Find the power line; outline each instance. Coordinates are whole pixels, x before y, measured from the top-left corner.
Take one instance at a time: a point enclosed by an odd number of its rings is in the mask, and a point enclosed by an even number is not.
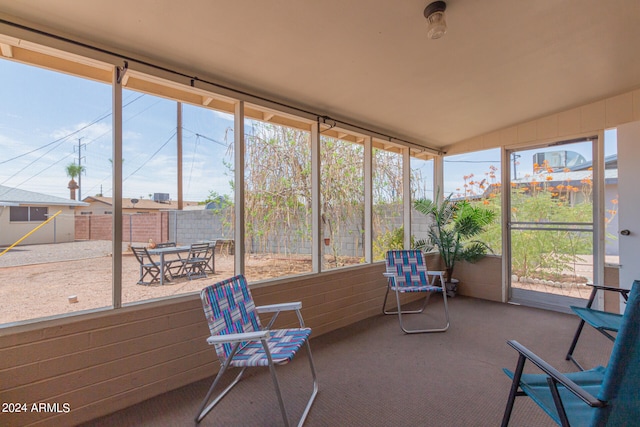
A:
[[[28,168],[36,162],[44,157],[44,156],[52,151],[61,145],[66,140],[59,140],[58,144],[50,149],[39,157],[35,159],[24,167],[16,172],[12,175],[3,181],[2,184],[3,185],[20,173],[24,171],[24,170]],[[29,180],[33,177],[37,175],[37,174],[29,178],[23,182],[25,182]],[[47,169],[49,168],[45,168],[45,170]],[[49,145],[51,144],[46,144]]]
[[[161,151],[177,134],[177,131],[173,131],[173,132],[170,136],[152,155],[135,170],[125,178],[124,177],[123,182],[125,181],[136,173],[143,167]]]
[[[109,112],[95,119],[91,122],[84,126],[74,131],[51,142],[27,152],[6,160],[1,162],[0,161],[0,165],[4,164],[28,155],[45,148],[58,142],[61,142],[78,133],[94,125],[111,116],[113,112]],[[123,108],[138,100],[147,94],[142,94],[128,103],[123,105]],[[36,160],[38,160],[44,156],[42,156]]]
[[[67,155],[52,163],[48,166],[25,180],[15,186],[17,188],[34,178],[41,174],[52,167],[61,162],[67,158],[71,157],[74,153],[68,153]]]
[[[58,144],[53,147],[49,150],[12,175],[2,182],[3,185],[41,159],[49,153],[60,146],[66,140],[72,136],[98,123],[112,115],[112,113],[110,112],[104,114],[86,125],[56,140],[28,152],[2,162],[0,162],[0,165],[27,155],[47,147],[57,142]],[[29,181],[43,172],[49,169],[54,165],[59,163],[71,155],[67,154],[57,161],[46,167],[20,183],[18,186],[23,184]],[[146,95],[143,93],[127,103],[123,105],[123,108],[130,105]],[[88,142],[87,144],[89,144],[109,133],[111,129]],[[147,107],[137,114],[128,119],[130,119],[137,116],[151,107]]]
[[[192,133],[193,134],[197,137],[199,137],[208,140],[224,147],[228,147],[228,144],[225,143],[198,133],[189,129],[183,127],[183,130],[185,130]]]

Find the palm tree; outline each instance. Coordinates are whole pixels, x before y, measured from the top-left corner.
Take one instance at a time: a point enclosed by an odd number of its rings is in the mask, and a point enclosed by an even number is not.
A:
[[[75,201],[75,191],[80,188],[76,182],[74,177],[79,177],[81,173],[85,171],[86,169],[84,166],[72,163],[66,166],[66,173],[71,179],[67,187],[70,189],[70,198]]]
[[[478,206],[471,205],[468,201],[460,200],[453,200],[451,195],[439,202],[438,193],[435,201],[424,199],[419,199],[414,202],[414,208],[419,212],[427,216],[431,220],[426,239],[416,240],[416,248],[428,252],[437,249],[441,256],[446,270],[446,281],[451,282],[453,271],[456,261],[463,260],[474,262],[485,256],[487,252],[493,252],[485,242],[471,239],[483,232],[488,224],[494,221],[496,215],[495,211]]]

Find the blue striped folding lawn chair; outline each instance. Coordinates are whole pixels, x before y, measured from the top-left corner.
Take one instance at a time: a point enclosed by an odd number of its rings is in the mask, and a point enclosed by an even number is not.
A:
[[[275,365],[284,365],[291,361],[302,346],[306,347],[313,380],[312,392],[298,425],[303,424],[310,410],[318,391],[316,373],[309,344],[310,328],[306,328],[300,311],[302,304],[298,302],[278,304],[256,307],[244,276],[239,275],[210,286],[201,291],[201,299],[211,335],[206,341],[213,346],[221,363],[221,367],[206,396],[195,419],[196,423],[200,422],[229,391],[237,384],[248,367],[269,367],[285,426],[289,426],[289,422],[275,370]],[[281,311],[296,311],[300,327],[288,329],[270,329]],[[209,403],[212,394],[228,367],[237,367],[241,370],[231,384]],[[258,313],[274,313],[267,327],[263,329]]]

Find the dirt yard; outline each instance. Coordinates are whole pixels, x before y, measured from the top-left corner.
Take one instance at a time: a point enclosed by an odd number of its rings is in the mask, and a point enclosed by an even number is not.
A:
[[[0,324],[112,306],[112,269],[111,242],[103,241],[83,241],[48,245],[35,245],[18,247],[0,256]],[[124,304],[200,291],[209,284],[234,275],[234,255],[216,253],[215,262],[216,273],[205,278],[190,280],[182,278],[167,282],[162,286],[156,284],[148,286],[138,285],[139,263],[124,244],[123,255],[122,299]],[[299,259],[269,256],[248,256],[246,262],[246,276],[251,281],[302,273],[311,271],[310,257]],[[71,296],[77,297],[77,302],[68,301]]]

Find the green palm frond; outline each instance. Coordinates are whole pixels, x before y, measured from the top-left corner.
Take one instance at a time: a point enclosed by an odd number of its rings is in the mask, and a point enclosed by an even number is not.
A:
[[[497,213],[481,206],[475,206],[466,201],[452,200],[452,194],[441,200],[437,192],[434,201],[426,199],[421,199],[414,201],[414,209],[429,218],[429,228],[427,232],[427,239],[416,240],[416,247],[426,252],[437,250],[440,254],[446,269],[450,274],[457,260],[465,260],[474,262],[485,256],[487,252],[493,252],[486,243],[470,239],[484,231],[485,227],[495,220]]]

